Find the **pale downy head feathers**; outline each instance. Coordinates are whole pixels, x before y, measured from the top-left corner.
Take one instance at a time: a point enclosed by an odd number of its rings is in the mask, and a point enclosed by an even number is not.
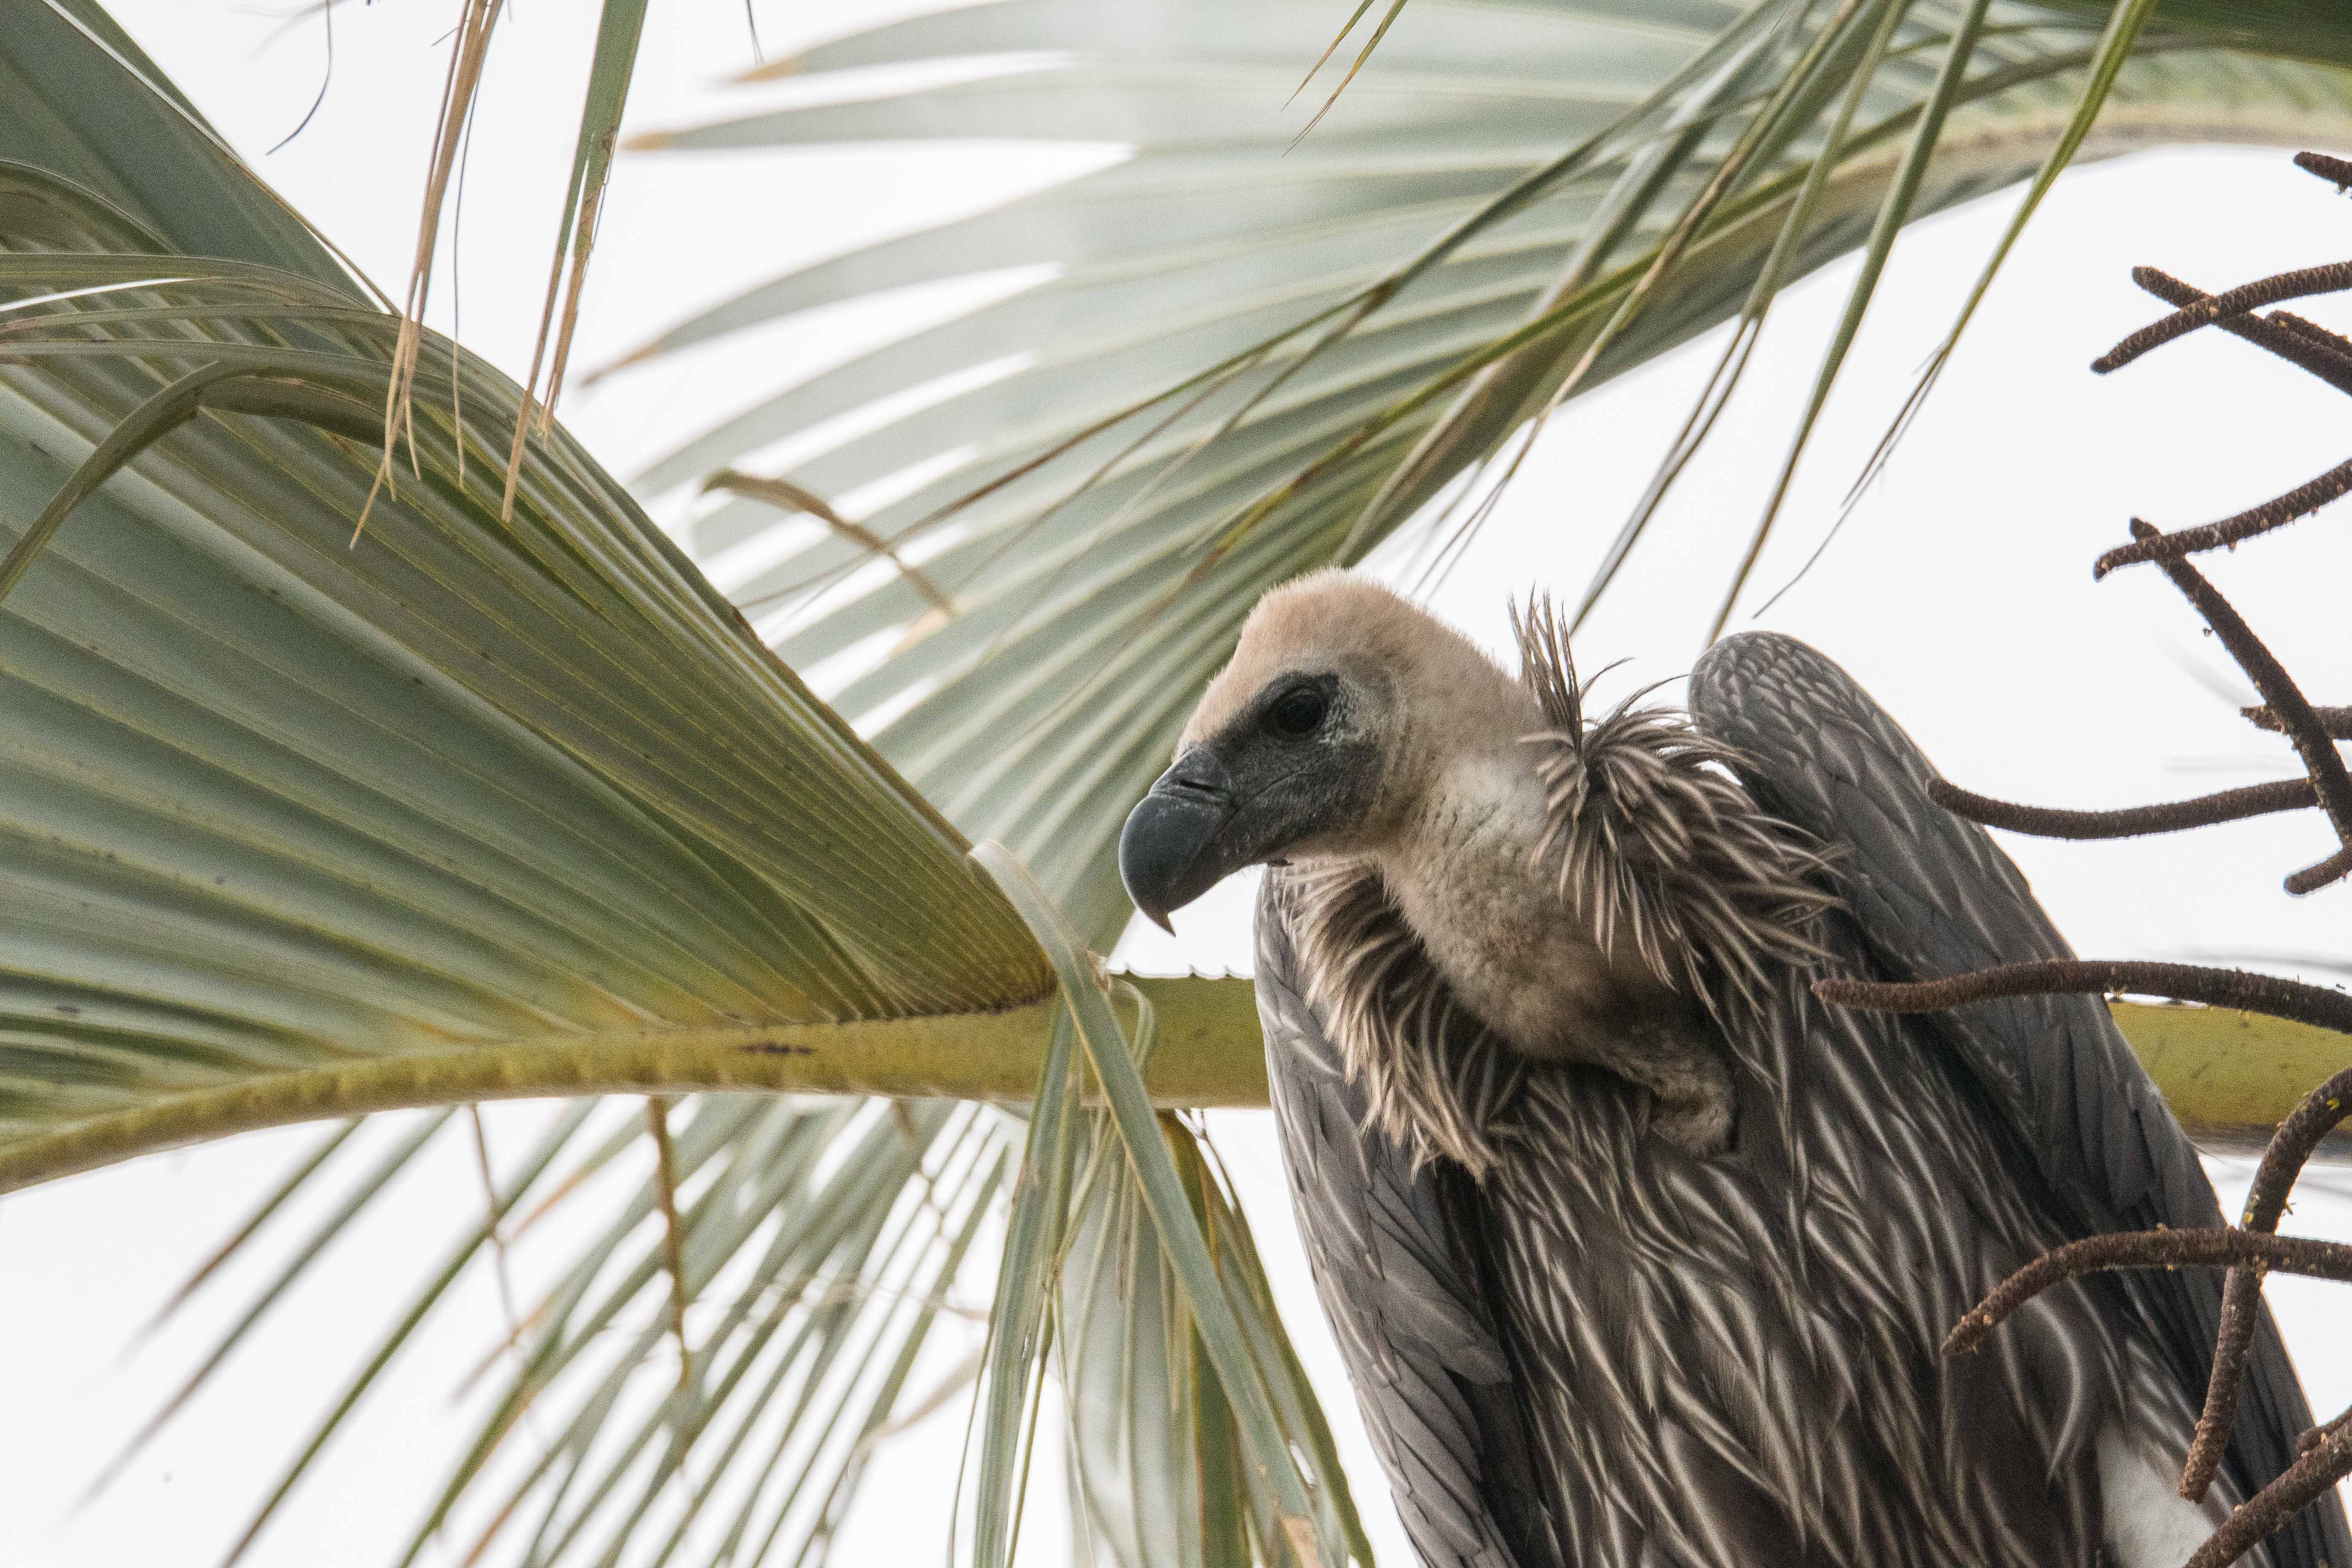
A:
[[[1390,590],[1346,572],[1327,569],[1280,586],[1262,598],[1244,624],[1234,657],[1212,681],[1181,736],[1179,755],[1244,728],[1268,692],[1300,679],[1327,679],[1335,695],[1326,754],[1373,777],[1357,779],[1353,789],[1329,792],[1335,801],[1345,795],[1347,808],[1326,816],[1312,837],[1290,848],[1311,858],[1357,853],[1395,835],[1445,760],[1471,736],[1513,737],[1541,721],[1525,691],[1470,640]]]
[[[1461,723],[1475,728],[1489,719],[1515,718],[1526,712],[1521,701],[1491,658],[1464,636],[1384,586],[1343,570],[1327,568],[1278,586],[1263,595],[1244,624],[1233,658],[1212,680],[1179,742],[1179,753],[1223,731],[1271,680],[1296,673],[1328,671],[1349,674],[1381,690],[1391,703],[1414,693],[1446,693]],[[1387,736],[1387,749],[1399,752],[1425,733],[1432,716],[1405,704],[1403,711],[1381,716],[1402,721],[1403,732]]]

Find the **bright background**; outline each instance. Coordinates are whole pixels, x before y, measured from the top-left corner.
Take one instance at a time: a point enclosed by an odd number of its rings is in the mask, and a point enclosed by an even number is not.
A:
[[[2290,751],[2234,714],[2252,695],[2158,575],[2128,571],[2094,586],[2087,565],[2136,512],[2168,528],[2234,512],[2342,461],[2352,430],[2324,386],[2210,331],[2102,381],[2086,362],[2161,308],[2127,281],[2144,261],[2211,289],[2352,252],[2352,206],[2268,151],[2150,153],[2067,175],[2029,232],[1923,419],[1822,563],[1761,620],[1821,645],[1888,704],[1955,780],[1991,794],[2075,807],[2133,804],[2290,774]],[[242,1261],[150,1340],[138,1334],[174,1289],[320,1135],[297,1128],[152,1158],[12,1196],[1,1206],[0,1560],[13,1568],[139,1568],[215,1561],[299,1440],[482,1199],[462,1117],[413,1174],[283,1300],[199,1399],[92,1504],[73,1501],[270,1276],[286,1246]],[[1119,156],[1119,149],[965,144],[623,157],[609,201],[574,364],[601,364],[688,311],[794,264],[974,210]],[[112,11],[259,170],[392,294],[403,291],[454,5],[413,0],[339,10],[330,79],[321,23],[210,0],[113,0]],[[2278,880],[2330,847],[2323,823],[2300,813],[2166,839],[2104,845],[2009,841],[2059,922],[2085,954],[2232,961],[2334,984],[2347,974],[2352,889],[2289,900]],[[1686,668],[1780,455],[1853,269],[1838,265],[1784,295],[1735,410],[1578,643],[1586,668],[1627,658],[1602,695]],[[529,358],[593,26],[592,8],[540,2],[520,7],[493,50],[449,287],[436,297],[434,321],[519,376]],[[1429,596],[1439,612],[1499,649],[1505,597],[1545,585],[1575,595],[1714,361],[1714,334],[1567,409],[1472,549]],[[367,1564],[387,1559],[424,1510],[481,1411],[470,1375],[503,1332],[496,1282],[480,1268],[247,1559],[260,1565]],[[750,397],[1034,279],[1031,272],[915,289],[808,314],[569,395],[562,416],[622,475]],[[2002,194],[1908,231],[1750,592],[1751,605],[1795,573],[1966,289],[2015,199]],[[2255,542],[2210,569],[2317,700],[2352,700],[2352,539],[2339,512]],[[1213,1117],[1386,1562],[1410,1563],[1307,1281],[1265,1112]],[[656,9],[632,100],[632,130],[681,124],[747,103],[893,87],[903,75],[727,88],[754,59],[741,0],[678,0]],[[965,1396],[891,1440],[837,1562],[942,1554]],[[1131,933],[1119,956],[1140,969],[1245,971],[1251,891],[1236,882],[1180,915],[1178,939]],[[2341,1289],[2280,1279],[2270,1289],[2321,1414],[2352,1404]],[[838,0],[820,8],[757,0],[764,53],[927,6]],[[2352,1237],[2349,1188],[2306,1193],[2289,1228]],[[978,1341],[978,1325],[945,1320],[915,1394],[941,1381]],[[487,1116],[493,1155],[520,1150],[545,1108],[505,1105]],[[1039,1496],[1025,1543],[1040,1563],[1066,1554],[1056,1498]],[[528,1298],[533,1252],[562,1254],[562,1220],[516,1254],[517,1292]],[[411,1123],[387,1116],[362,1135],[390,1148]],[[1411,565],[1393,551],[1374,565],[1410,584]],[[2216,1163],[2227,1207],[2245,1173]],[[655,508],[673,526],[693,503],[670,496]],[[2319,300],[2311,315],[2352,326],[2341,303]]]

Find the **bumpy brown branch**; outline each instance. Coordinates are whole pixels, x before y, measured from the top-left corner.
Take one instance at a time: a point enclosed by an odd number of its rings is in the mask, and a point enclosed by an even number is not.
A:
[[[2226,319],[2213,323],[2221,330],[2271,352],[2341,390],[2352,394],[2352,343],[2289,312],[2276,311],[2268,316],[2245,315]],[[2180,309],[2211,299],[2201,290],[2151,266],[2133,268],[2133,280],[2148,292]]]
[[[1865,1010],[1906,1013],[1939,1011],[1984,1001],[2036,994],[2128,993],[2160,996],[2288,1018],[2352,1034],[2352,994],[2242,971],[2167,963],[2064,960],[2000,965],[1929,982],[1888,984],[1834,978],[1816,981],[1811,989],[1825,1002]]]
[[[2230,1227],[2106,1233],[2053,1249],[2012,1274],[1955,1327],[1941,1349],[1948,1357],[1976,1350],[1991,1331],[2043,1291],[2064,1281],[2091,1273],[2121,1269],[2192,1267],[2245,1267],[2352,1283],[2352,1245],[2305,1238],[2258,1234]]]
[[[2185,595],[2282,722],[2315,784],[2341,845],[2352,849],[2352,778],[2332,740],[2295,683],[2226,599],[2188,561],[2162,559],[2157,564]],[[2146,540],[2157,531],[2137,518],[2131,525],[2136,538]],[[2306,893],[2319,883],[2289,889]]]
[[[2229,546],[2285,525],[2352,491],[2352,460],[2348,460],[2301,486],[2260,505],[2210,524],[2168,532],[2151,532],[2148,536],[2105,552],[2094,563],[2095,579],[2123,565],[2158,560],[2176,560],[2196,552]]]
[[[2323,1426],[2311,1428],[2298,1436],[2295,1446],[2297,1454],[2306,1454],[2324,1442],[2352,1426],[2352,1410],[2348,1410]]]
[[[2183,1568],[2225,1568],[2284,1526],[2296,1513],[2352,1471],[2352,1430],[2339,1422],[2321,1429],[2326,1435],[2270,1485],[2233,1511],[2223,1526],[2195,1552]]]
[[[2352,162],[2320,153],[2306,151],[2296,153],[2293,161],[2295,166],[2336,184],[2340,194],[2352,186]]]
[[[2095,370],[2109,370],[2196,325],[2215,324],[2282,357],[2342,390],[2352,394],[2352,342],[2288,311],[2256,317],[2231,305],[2247,299],[2291,297],[2293,291],[2326,291],[2305,287],[2323,274],[2352,268],[2352,262],[2276,276],[2220,296],[2210,296],[2151,267],[2133,269],[2138,285],[2178,307],[2175,314],[2130,337],[2093,365]],[[2122,565],[2155,559],[2178,559],[2192,552],[2231,545],[2294,521],[2352,491],[2352,462],[2347,462],[2283,495],[2214,523],[2140,540],[2103,555],[2095,564],[2095,578]],[[2352,275],[2336,287],[2352,287]]]
[[[2278,310],[2254,320],[2283,330],[2289,335],[2325,352],[2340,356],[2352,363],[2352,339],[2325,328],[2298,314],[2284,310]]]
[[[2232,1268],[2226,1276],[2207,1394],[2177,1488],[2179,1495],[2192,1502],[2202,1502],[2221,1463],[2233,1428],[2253,1336],[2259,1321],[2263,1270],[2251,1268]]]
[[[2226,1279],[2213,1365],[2205,1404],[2179,1484],[2180,1494],[2193,1502],[2202,1500],[2221,1462],[2234,1419],[2245,1364],[2255,1330],[2262,1278],[2259,1268],[2233,1268]],[[2275,1131],[2251,1185],[2239,1223],[2249,1232],[2274,1232],[2301,1171],[2325,1136],[2352,1114],[2352,1069],[2346,1069],[2319,1086]]]
[[[1929,794],[1947,809],[1986,824],[2051,837],[2105,837],[2174,830],[2316,804],[2326,810],[2342,847],[2285,879],[2289,892],[2306,893],[2352,874],[2352,780],[2334,742],[2352,737],[2352,709],[2315,709],[2240,616],[2186,559],[2285,525],[2352,491],[2352,460],[2289,492],[2218,522],[2166,534],[2135,519],[2132,543],[2101,556],[2094,575],[2153,560],[2188,597],[2265,700],[2245,716],[2292,739],[2308,776],[2186,801],[2113,812],[2055,811],[1992,800],[1937,782]],[[2189,1500],[2203,1500],[2228,1447],[2260,1311],[2263,1274],[2273,1269],[2352,1282],[2352,1244],[2277,1237],[2275,1231],[2298,1176],[2322,1139],[2352,1115],[2352,1068],[2325,1082],[2278,1126],[2250,1189],[2238,1228],[2098,1236],[2052,1251],[2012,1276],[1955,1327],[1945,1346],[1947,1355],[1975,1348],[1993,1327],[2048,1287],[2094,1270],[2195,1266],[2227,1268],[2208,1390],[2179,1487]],[[1813,989],[1830,1002],[1903,1011],[1935,1010],[2011,995],[2130,990],[2290,1017],[2352,1035],[2352,996],[2264,976],[2186,964],[2064,962],[2006,965],[1916,985],[1824,980]],[[2290,312],[2250,313],[2273,301],[2352,287],[2352,261],[2277,276],[2211,297],[2150,267],[2134,269],[2135,281],[2175,307],[2175,313],[2127,338],[2092,367],[2104,374],[2200,326],[2216,325],[2352,394],[2352,341]],[[2352,1410],[2298,1438],[2296,1461],[2231,1515],[2190,1559],[2189,1568],[2226,1568],[2352,1471]],[[2352,191],[2352,161],[2305,152],[2296,165]]]
[[[2352,705],[2336,706],[2314,705],[2311,710],[2322,729],[2331,739],[2352,740]],[[2242,708],[2242,714],[2259,728],[2283,733],[2286,732],[2286,728],[2273,710],[2267,705]]]
[[[2199,328],[2284,300],[2352,289],[2352,260],[2283,273],[2205,299],[2127,336],[2090,367],[2098,374],[2111,373],[2161,345]]]
[[[2293,874],[2284,879],[2282,887],[2291,895],[2303,896],[2352,875],[2352,847],[2347,847],[2313,865]]]
[[[1937,780],[1930,782],[1928,795],[1937,805],[1979,824],[2042,837],[2073,839],[2105,839],[2180,831],[2275,812],[2316,806],[2317,790],[2308,778],[2255,784],[2178,802],[2107,811],[2089,811],[2031,806],[1986,797]]]

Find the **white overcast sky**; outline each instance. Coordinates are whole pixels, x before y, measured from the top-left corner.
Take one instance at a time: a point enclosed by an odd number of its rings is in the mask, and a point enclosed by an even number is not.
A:
[[[2168,527],[2223,516],[2343,461],[2352,428],[2326,388],[2210,332],[2103,380],[2086,362],[2158,309],[2126,277],[2144,261],[2210,289],[2352,253],[2352,206],[2267,151],[2149,153],[2066,176],[2016,255],[1923,420],[1822,563],[1762,621],[1816,641],[1885,701],[1955,780],[1993,794],[2077,807],[2137,803],[2288,774],[2288,750],[2235,718],[2251,693],[2167,585],[2145,571],[2093,584],[2087,566],[2137,513]],[[139,1568],[214,1561],[307,1425],[480,1198],[469,1142],[455,1136],[278,1310],[251,1346],[103,1499],[76,1510],[71,1501],[267,1275],[250,1264],[156,1339],[131,1349],[136,1329],[315,1133],[291,1129],[82,1176],[0,1204],[0,1559],[14,1568]],[[795,263],[978,208],[1116,156],[1118,150],[966,145],[623,158],[603,232],[575,363],[593,365],[700,304]],[[308,129],[273,153],[319,93],[325,60],[320,25],[218,0],[116,0],[110,8],[255,165],[392,293],[406,279],[451,0],[388,0],[338,14],[333,77]],[[2167,839],[2095,847],[2010,841],[2059,923],[2086,955],[2224,958],[2334,983],[2352,958],[2352,889],[2292,900],[2278,879],[2326,850],[2324,826],[2306,813]],[[1754,518],[1852,271],[1835,267],[1784,298],[1738,405],[1578,647],[1587,668],[1626,658],[1619,690],[1686,668],[1718,594],[1723,563]],[[534,330],[594,7],[523,3],[493,53],[463,216],[459,282],[436,300],[436,321],[519,375]],[[1546,585],[1573,595],[1680,419],[1720,340],[1712,336],[1568,409],[1467,555],[1431,596],[1439,611],[1497,647],[1505,596]],[[284,1568],[380,1562],[412,1525],[479,1409],[454,1391],[499,1331],[494,1291],[476,1279],[454,1318],[420,1345],[247,1561]],[[1756,582],[1777,588],[1806,556],[2011,210],[2002,194],[1907,234]],[[814,313],[570,398],[566,419],[621,474],[751,394],[971,304],[989,285],[950,285]],[[2319,700],[2352,700],[2344,585],[2352,580],[2352,514],[2326,514],[2213,563],[2210,571]],[[1383,1559],[1409,1563],[1307,1288],[1265,1113],[1221,1114],[1215,1124],[1342,1437]],[[631,110],[632,129],[684,123],[742,101],[723,79],[751,63],[741,0],[678,0],[655,8]],[[954,1406],[895,1442],[838,1561],[865,1563],[940,1550],[961,1423]],[[2341,1289],[2274,1281],[2272,1289],[2322,1415],[2352,1403]],[[1178,941],[1130,939],[1121,955],[1142,968],[1246,969],[1247,889],[1226,889],[1180,917]],[[756,2],[766,51],[924,6]],[[2294,1226],[2352,1236],[2352,1201],[2310,1195]],[[505,1106],[489,1118],[495,1144],[515,1150],[542,1110]],[[1044,1509],[1031,1562],[1060,1555]],[[2311,315],[2352,327],[2340,302],[2315,301]]]

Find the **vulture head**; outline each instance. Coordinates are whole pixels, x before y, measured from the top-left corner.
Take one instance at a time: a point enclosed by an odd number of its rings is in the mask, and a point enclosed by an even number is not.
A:
[[[1528,767],[1521,739],[1546,727],[1537,700],[1466,638],[1384,587],[1339,571],[1324,571],[1273,590],[1247,617],[1234,658],[1212,682],[1181,736],[1176,760],[1128,819],[1120,842],[1121,875],[1138,909],[1167,930],[1170,915],[1234,872],[1253,865],[1370,857],[1398,851],[1415,833],[1449,771],[1478,764]]]
[[[1520,1058],[1602,1066],[1652,1093],[1670,1136],[1696,1151],[1720,1147],[1733,1122],[1730,1076],[1712,1017],[1727,994],[1748,993],[1781,962],[1811,961],[1810,923],[1832,900],[1819,883],[1820,861],[1748,798],[1725,753],[1674,711],[1624,706],[1588,724],[1559,626],[1545,605],[1517,622],[1524,668],[1515,678],[1459,633],[1378,584],[1333,570],[1272,591],[1245,621],[1234,658],[1211,684],[1183,733],[1174,763],[1129,817],[1120,842],[1120,870],[1136,906],[1157,923],[1243,867],[1297,865],[1278,882],[1313,998],[1334,1011],[1341,1051],[1398,1121],[1475,1168],[1481,1163],[1441,1127],[1465,1119],[1425,1110],[1446,1097],[1414,1090],[1410,1077],[1452,1059],[1431,1033],[1458,1005]]]

